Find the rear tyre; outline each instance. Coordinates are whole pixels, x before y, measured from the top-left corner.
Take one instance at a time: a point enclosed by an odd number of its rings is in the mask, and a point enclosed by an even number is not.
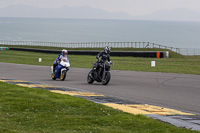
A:
[[[106,78],[102,79],[102,83],[103,85],[107,85],[109,82],[111,77],[110,72],[106,72],[105,77]]]
[[[54,72],[53,74],[52,72],[51,77],[53,80],[56,80]]]
[[[95,81],[94,80],[92,77],[92,72],[91,70],[88,74],[87,78],[87,82],[90,84],[91,84]]]
[[[65,72],[64,70],[60,76],[60,78],[63,82],[65,80],[67,72],[66,74],[66,70]]]

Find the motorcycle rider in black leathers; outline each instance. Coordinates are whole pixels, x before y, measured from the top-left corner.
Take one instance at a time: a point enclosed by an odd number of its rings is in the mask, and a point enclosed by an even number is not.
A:
[[[98,59],[95,64],[96,66],[97,71],[98,69],[98,76],[100,74],[103,68],[103,63],[106,62],[107,59],[110,63],[112,63],[110,59],[110,54],[111,50],[109,46],[107,46],[105,47],[103,53],[102,51],[98,53],[99,54],[95,57]]]

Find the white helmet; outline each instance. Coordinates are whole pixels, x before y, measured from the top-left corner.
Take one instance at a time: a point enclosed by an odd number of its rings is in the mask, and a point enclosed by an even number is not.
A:
[[[64,49],[62,51],[62,55],[64,55],[68,54],[68,51]]]
[[[107,54],[110,54],[111,50],[109,46],[107,46],[104,48],[104,52]]]

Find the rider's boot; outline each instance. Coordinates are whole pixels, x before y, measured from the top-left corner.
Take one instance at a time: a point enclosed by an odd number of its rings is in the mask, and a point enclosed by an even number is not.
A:
[[[53,64],[53,72],[55,75],[55,69],[57,65],[58,64]]]

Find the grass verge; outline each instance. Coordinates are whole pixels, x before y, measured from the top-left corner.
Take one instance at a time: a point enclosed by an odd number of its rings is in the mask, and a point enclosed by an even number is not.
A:
[[[133,115],[116,110],[103,105],[94,103],[90,101],[80,98],[67,95],[58,94],[50,92],[46,90],[38,89],[34,89],[25,87],[21,87],[16,85],[0,82],[0,132],[3,133],[11,132],[18,133],[43,132],[54,132],[58,133],[65,132],[82,132],[80,133],[89,132],[120,132],[129,133],[127,132],[136,133],[148,133],[184,133],[196,132],[198,131],[187,130],[189,129],[178,128],[169,124],[157,121],[142,115]]]
[[[136,71],[157,72],[175,73],[192,74],[200,74],[200,56],[178,56],[180,57],[168,58],[163,58],[159,59],[153,58],[146,58],[126,57],[111,57],[111,60],[116,64],[111,68],[114,70],[125,70]],[[50,66],[56,58],[58,56],[55,54],[49,54],[39,53],[20,51],[15,51],[10,50],[6,51],[0,51],[0,62],[15,63],[21,64],[40,65]],[[92,64],[91,63],[96,61],[96,60],[95,56],[79,55],[69,55],[70,63],[71,63],[71,67],[88,68],[92,68]],[[151,61],[154,61],[152,60],[156,61],[156,67],[151,67]],[[38,58],[42,58],[42,62],[40,63],[38,62]]]

